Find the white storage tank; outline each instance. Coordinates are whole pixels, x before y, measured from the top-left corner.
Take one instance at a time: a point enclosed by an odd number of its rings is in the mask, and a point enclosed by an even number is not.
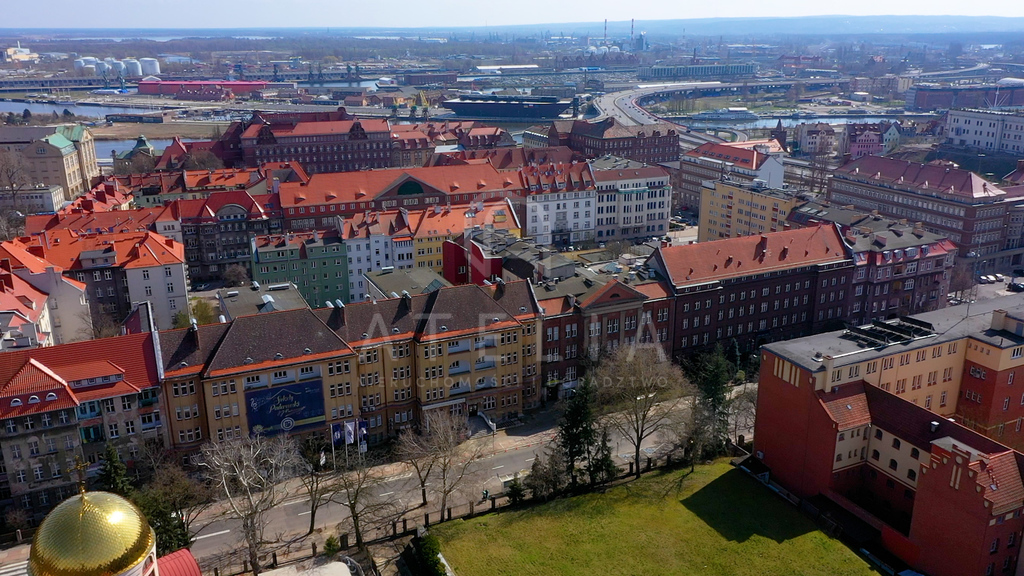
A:
[[[123,62],[115,61],[110,64],[112,70],[119,75],[125,75],[126,68]]]
[[[98,74],[102,74],[107,71],[110,67],[108,63],[101,61],[95,64],[95,69]]]
[[[159,61],[154,58],[140,58],[139,62],[141,66],[142,74],[147,75],[155,75],[160,74],[160,68]]]
[[[82,67],[81,72],[83,76],[96,76],[96,65],[87,64]]]
[[[139,77],[143,75],[141,65],[139,61],[134,59],[126,59],[121,62],[125,66],[126,72],[126,76],[131,77]]]
[[[98,59],[94,57],[83,57],[82,59],[85,65],[95,65],[98,61]]]
[[[80,58],[74,60],[73,64],[74,66],[74,70],[80,72],[83,67],[85,64],[84,59]]]

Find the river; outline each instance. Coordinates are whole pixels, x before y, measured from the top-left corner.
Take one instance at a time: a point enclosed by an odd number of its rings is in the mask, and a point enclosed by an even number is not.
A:
[[[842,116],[824,115],[822,116],[791,118],[781,118],[783,127],[793,127],[800,124],[821,122],[831,124],[845,124],[852,123],[873,124],[883,121],[892,122],[898,120],[918,120],[935,118],[935,115],[900,115],[880,116],[860,115]],[[665,116],[666,119],[689,127],[702,129],[707,128],[723,128],[739,130],[761,128],[772,128],[778,125],[779,119],[773,118],[764,118],[755,121],[739,122],[718,121],[710,122],[699,122],[682,118],[677,118]]]
[[[86,106],[66,104],[55,104],[35,103],[0,101],[0,113],[5,114],[11,111],[20,115],[26,108],[33,114],[44,114],[49,115],[55,112],[59,115],[66,109],[77,115],[91,117],[104,118],[107,114],[124,113],[141,113],[154,111],[158,109],[136,108],[112,106]]]
[[[110,159],[112,150],[119,154],[134,147],[136,143],[136,139],[131,139],[127,140],[95,140],[95,147],[97,158]],[[161,150],[167,147],[173,141],[170,139],[148,139],[149,143],[157,150]],[[182,138],[182,142],[195,141],[195,139]]]

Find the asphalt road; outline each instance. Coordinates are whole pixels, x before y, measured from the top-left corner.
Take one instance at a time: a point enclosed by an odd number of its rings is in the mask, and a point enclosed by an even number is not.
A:
[[[481,443],[481,451],[487,455],[478,460],[461,494],[454,496],[454,505],[464,506],[471,500],[479,502],[481,490],[488,489],[492,495],[501,493],[501,476],[508,476],[530,468],[534,459],[548,447],[555,434],[557,414],[551,411],[537,418],[536,422],[492,436],[477,437],[469,441]],[[237,558],[242,546],[238,519],[210,516],[214,519],[199,532],[192,547],[193,555],[209,568],[222,562],[224,558],[233,555]],[[268,537],[279,539],[300,536],[308,529],[310,512],[307,498],[302,495],[301,488],[297,485],[291,496],[269,514]],[[432,499],[427,507],[416,510],[420,503],[420,492],[417,480],[411,471],[405,470],[399,465],[390,465],[396,471],[376,488],[377,495],[393,499],[402,507],[413,511],[418,523],[425,511],[436,517],[439,511],[437,502]],[[333,531],[348,518],[348,510],[338,503],[331,503],[317,510],[316,527]],[[621,436],[612,432],[611,439],[617,464],[625,469],[632,458],[632,445]],[[656,433],[642,444],[645,453],[655,456],[663,446],[667,446],[667,438],[661,433]],[[748,438],[752,437],[752,429],[737,430]],[[740,388],[734,388],[734,394],[739,393]],[[428,487],[428,499],[433,497]],[[344,456],[338,452],[339,460]]]

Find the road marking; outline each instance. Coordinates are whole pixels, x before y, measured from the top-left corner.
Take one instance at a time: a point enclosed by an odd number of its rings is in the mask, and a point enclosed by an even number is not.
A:
[[[531,458],[529,459],[528,459],[524,462],[531,462],[535,460],[537,458]]]
[[[383,493],[379,495],[380,497],[387,496],[394,494],[394,492],[386,492],[388,493]]]
[[[493,467],[492,470],[496,470],[504,467],[504,465],[498,465],[500,466]]]
[[[311,511],[307,511],[297,514],[300,516],[306,515],[310,515],[311,513]]]
[[[193,538],[193,541],[197,541],[203,539],[221,535],[229,533],[232,530],[228,529],[229,530],[225,530],[199,536]]]
[[[23,561],[16,563],[0,567],[0,575],[7,576],[24,576],[28,574],[27,561]]]
[[[287,506],[296,504],[305,503],[306,501],[304,498],[302,499],[297,499],[283,502],[281,505],[283,506]]]

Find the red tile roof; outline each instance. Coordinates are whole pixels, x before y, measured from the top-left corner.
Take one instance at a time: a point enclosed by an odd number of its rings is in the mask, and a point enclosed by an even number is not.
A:
[[[970,463],[969,467],[977,472],[974,477],[985,499],[992,503],[991,510],[992,515],[998,515],[1014,509],[1020,508],[1024,503],[1024,483],[1021,478],[1021,472],[1013,452],[1009,450],[1001,453],[989,455],[988,459],[975,460]]]
[[[286,208],[369,201],[386,191],[410,179],[417,181],[428,188],[432,188],[447,194],[473,194],[491,192],[521,190],[523,186],[518,174],[499,171],[489,164],[478,165],[442,166],[420,168],[370,170],[357,172],[321,173],[313,175],[307,184],[293,183],[283,183],[280,188],[281,207]]]
[[[866,395],[865,395],[863,382],[859,382],[840,387],[835,393],[818,392],[819,400],[837,425],[837,430],[842,431],[867,425],[871,422],[871,416]]]
[[[252,168],[240,169],[196,170],[183,171],[183,175],[185,186],[188,190],[211,188],[236,189],[246,189],[264,179],[259,169]]]
[[[731,163],[737,166],[753,170],[758,170],[769,156],[753,149],[748,149],[724,144],[708,142],[686,153],[686,156],[707,158]]]
[[[111,233],[105,234],[80,234],[71,230],[60,229],[49,231],[43,235],[19,238],[15,240],[23,245],[41,247],[45,259],[67,270],[82,269],[80,257],[83,252],[94,251],[109,251],[112,257],[116,256],[116,266],[126,268],[140,268],[185,263],[183,244],[152,232]]]
[[[835,170],[834,174],[842,177],[874,184],[909,188],[920,192],[932,194],[939,192],[975,199],[999,199],[1005,195],[1004,191],[970,171],[952,167],[917,163],[879,156],[865,156],[852,161]]]
[[[734,277],[787,269],[847,259],[847,248],[837,228],[832,225],[819,225],[812,227],[768,233],[762,235],[746,236],[680,246],[662,247],[653,254],[649,262],[659,269],[667,273],[669,281],[676,287]]]
[[[160,385],[153,345],[153,338],[148,332],[111,338],[92,340],[48,347],[6,352],[0,355],[0,418],[73,407],[81,402],[83,396],[89,399],[117,396]],[[123,373],[123,380],[112,384],[73,390],[69,386],[69,382],[84,378]],[[51,391],[57,395],[57,400],[46,401],[44,396]],[[9,401],[15,397],[23,401],[21,405],[12,407]],[[32,394],[39,396],[40,403],[28,403]]]
[[[157,568],[162,576],[202,576],[202,573],[196,560],[188,548],[184,548],[164,556],[157,559]]]
[[[507,199],[488,202],[480,202],[470,207],[443,208],[440,212],[431,209],[409,212],[409,220],[415,228],[414,237],[429,237],[441,235],[458,235],[477,226],[492,226],[496,229],[518,230],[520,226],[517,214]]]
[[[33,215],[26,218],[25,233],[29,235],[40,234],[45,230],[60,229],[73,230],[80,233],[130,232],[152,230],[156,222],[167,219],[163,207],[129,210],[86,212],[87,211],[69,212],[52,215]]]

